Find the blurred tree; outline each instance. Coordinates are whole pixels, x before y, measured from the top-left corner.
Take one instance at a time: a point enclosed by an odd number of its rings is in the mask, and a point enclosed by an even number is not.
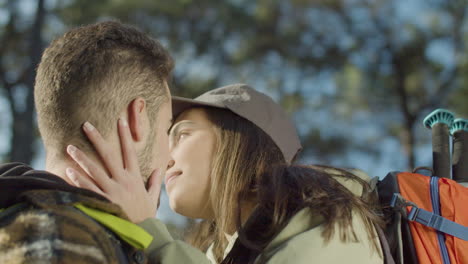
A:
[[[19,11],[19,1],[9,0],[2,5],[2,11],[7,14],[7,21],[0,29],[1,34],[0,37],[0,83],[1,95],[5,95],[8,99],[10,111],[12,116],[12,131],[11,146],[8,155],[7,160],[11,160],[29,163],[32,159],[34,154],[34,143],[36,135],[35,131],[33,89],[35,74],[35,69],[40,60],[40,57],[43,49],[42,30],[46,14],[44,4],[44,0],[37,0],[36,9],[31,22],[28,18],[22,17]]]
[[[70,27],[112,18],[136,25],[153,35],[169,48],[177,61],[173,86],[174,94],[192,97],[219,85],[235,82],[245,82],[271,95],[294,116],[304,143],[304,159],[327,163],[358,153],[374,158],[385,151],[379,143],[391,138],[399,140],[407,159],[407,167],[414,167],[416,147],[428,141],[426,136],[420,140],[416,125],[431,108],[444,106],[468,116],[467,101],[468,96],[466,74],[468,23],[466,17],[467,2],[463,0],[393,0],[330,0],[326,1],[292,0],[287,1],[265,0],[252,1],[244,0],[162,0],[156,1],[138,0],[130,1],[114,0],[86,1],[70,0],[66,1],[52,1],[47,10],[46,41]],[[0,24],[1,34],[10,47],[16,47],[23,37],[5,37],[9,23]],[[13,0],[0,7],[11,14]],[[14,69],[19,68],[3,62],[3,68]],[[32,23],[21,27],[31,29]],[[16,52],[10,48],[9,54]],[[28,59],[22,65],[29,64]]]
[[[309,112],[324,109],[343,119],[350,118],[352,111],[365,111],[383,120],[377,120],[370,116],[370,121],[381,127],[382,136],[398,137],[407,157],[407,168],[415,167],[415,148],[418,144],[415,129],[422,116],[432,109],[443,106],[453,108],[462,114],[466,114],[466,91],[461,70],[467,59],[465,38],[467,34],[467,1],[462,0],[448,1],[418,1],[411,3],[403,1],[366,0],[344,1],[273,1],[269,0],[251,1],[161,1],[152,4],[146,1],[125,5],[117,4],[113,10],[115,16],[143,27],[166,40],[183,66],[176,71],[176,93],[188,96],[193,96],[226,81],[246,81],[276,96],[290,112],[297,113],[308,108]],[[338,126],[332,130],[310,126],[302,131],[306,152],[315,156],[316,160],[330,161],[327,156],[358,148],[370,153],[377,153],[377,146],[365,146],[351,142],[345,133],[336,133]],[[328,88],[313,84],[314,80],[336,77],[336,81]],[[204,67],[205,76],[198,74],[197,67]],[[411,14],[423,10],[424,17]],[[314,104],[318,96],[324,102]],[[128,11],[136,6],[140,7],[133,12]]]
[[[356,17],[344,6],[335,9],[347,23],[348,34],[355,38],[355,50],[346,63],[346,67],[352,67],[360,77],[359,83],[354,83],[349,79],[356,77],[349,74],[343,74],[340,86],[344,89],[350,89],[362,96],[356,97],[357,101],[347,100],[354,107],[360,106],[383,115],[397,111],[401,117],[396,134],[392,133],[391,127],[396,125],[392,122],[386,122],[385,130],[392,136],[398,137],[408,158],[409,168],[415,168],[415,150],[416,142],[415,127],[424,115],[431,110],[442,106],[452,108],[463,114],[468,114],[465,107],[468,97],[463,96],[463,78],[462,69],[468,59],[466,42],[467,30],[466,14],[468,5],[466,1],[428,1],[422,7],[426,14],[423,21],[414,20],[414,17],[402,17],[398,8],[404,8],[389,1],[360,1],[352,7],[360,11],[360,16]],[[364,27],[356,20],[367,19],[368,24]],[[451,103],[451,97],[458,102]],[[445,49],[434,53],[435,49]]]

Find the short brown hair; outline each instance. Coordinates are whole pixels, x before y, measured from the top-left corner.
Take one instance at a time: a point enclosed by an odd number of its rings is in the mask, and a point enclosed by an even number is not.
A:
[[[45,50],[38,68],[35,87],[35,100],[38,117],[38,124],[42,137],[47,148],[52,148],[63,154],[66,144],[75,144],[87,150],[91,149],[80,129],[81,125],[87,120],[94,124],[104,136],[108,136],[117,123],[118,115],[135,97],[141,97],[146,100],[153,127],[160,104],[169,99],[166,83],[170,77],[173,66],[173,59],[160,43],[133,27],[116,22],[102,22],[95,24],[74,28],[52,42],[49,47]]]

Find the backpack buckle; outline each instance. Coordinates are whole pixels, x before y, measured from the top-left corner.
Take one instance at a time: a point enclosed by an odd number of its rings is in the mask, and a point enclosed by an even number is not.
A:
[[[407,214],[407,219],[410,221],[415,221],[419,213],[420,208],[416,207],[412,207],[408,215]]]
[[[410,212],[410,215],[413,211],[414,210],[419,210],[418,206],[414,203],[405,199],[400,193],[394,193],[391,200],[390,205],[393,208],[398,211],[400,211],[400,210],[406,214],[405,208],[410,206],[412,208]],[[413,214],[416,215],[417,215],[415,211]]]

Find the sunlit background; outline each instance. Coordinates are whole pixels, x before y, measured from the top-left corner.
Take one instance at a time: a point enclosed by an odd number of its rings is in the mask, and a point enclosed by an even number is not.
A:
[[[295,121],[304,146],[300,162],[359,168],[374,176],[385,176],[389,171],[404,170],[423,165],[431,165],[430,132],[422,126],[422,119],[433,109],[443,107],[453,111],[459,117],[468,117],[468,37],[467,0],[338,0],[321,1],[305,0],[223,0],[104,0],[94,1],[62,0],[0,0],[0,162],[20,161],[32,164],[37,169],[44,169],[44,152],[36,127],[32,93],[35,69],[43,50],[53,38],[75,26],[113,19],[135,25],[163,43],[170,51],[176,62],[174,78],[171,88],[174,95],[194,97],[206,91],[226,84],[244,82],[271,96],[286,109]],[[175,228],[182,228],[186,223],[186,219],[173,213],[168,207],[167,196],[163,195],[161,208],[158,216]]]

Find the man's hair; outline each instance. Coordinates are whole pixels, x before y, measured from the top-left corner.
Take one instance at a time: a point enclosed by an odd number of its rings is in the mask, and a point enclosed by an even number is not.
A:
[[[38,124],[42,137],[47,148],[59,151],[55,154],[63,154],[67,144],[74,144],[89,151],[91,147],[81,131],[81,126],[85,121],[89,121],[96,126],[104,137],[108,136],[116,127],[119,115],[131,101],[138,97],[145,98],[152,128],[156,120],[156,115],[162,102],[169,100],[166,83],[170,77],[173,66],[172,58],[159,42],[151,38],[133,27],[116,22],[103,22],[90,25],[74,28],[52,42],[50,46],[45,50],[38,68],[35,87],[35,102],[38,115]]]

